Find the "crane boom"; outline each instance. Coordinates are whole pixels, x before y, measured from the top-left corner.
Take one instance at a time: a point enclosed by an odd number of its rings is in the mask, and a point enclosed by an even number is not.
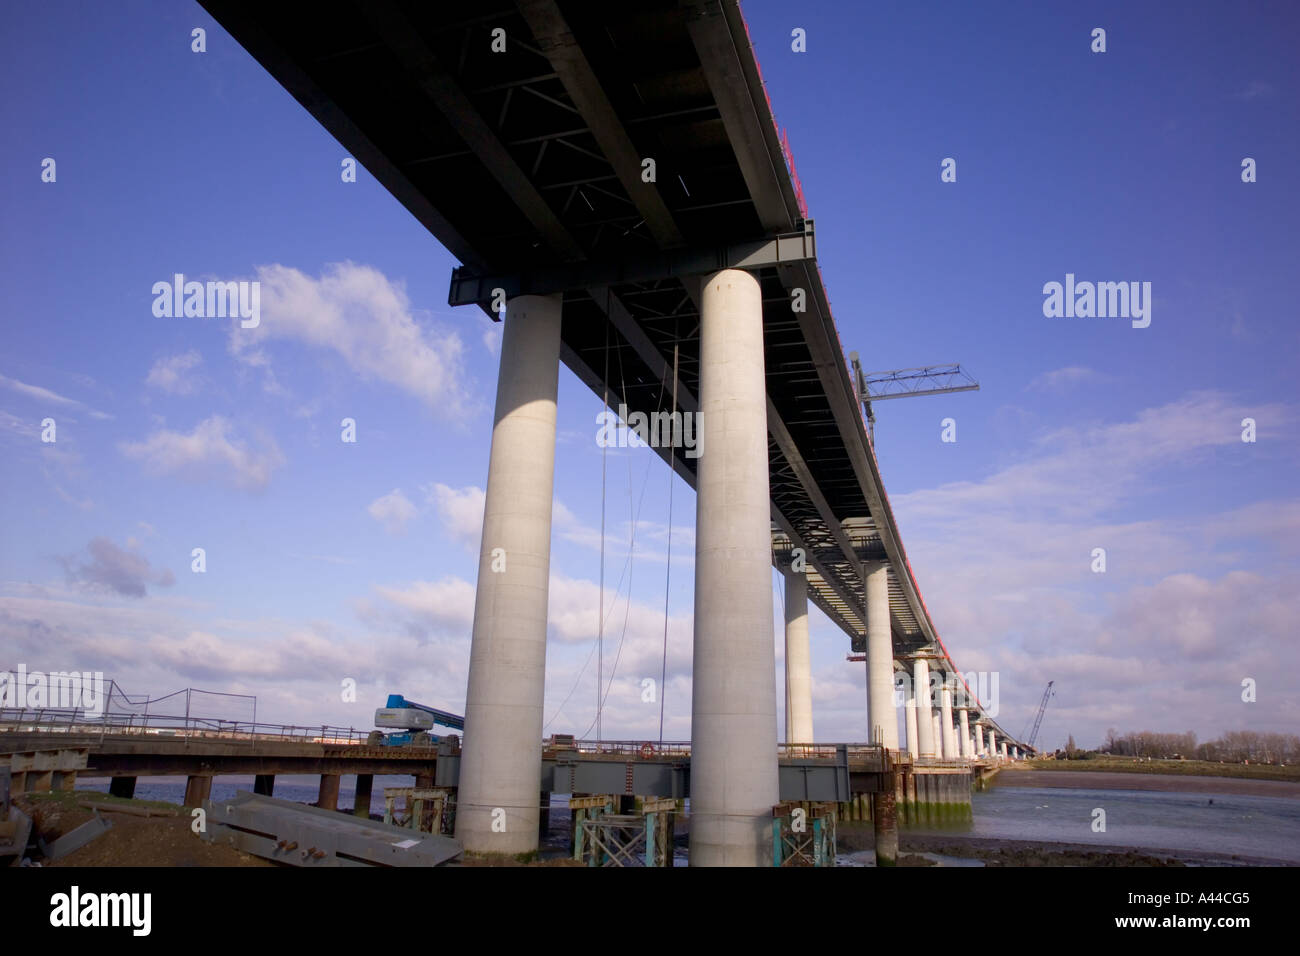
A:
[[[1038,734],[1047,704],[1052,692],[1054,681],[1049,681],[1046,687],[1037,712],[1032,731],[1026,741],[1028,746],[1032,748]]]
[[[874,429],[875,417],[872,402],[888,399],[979,390],[979,383],[957,363],[866,373],[862,370],[858,353],[850,352],[856,393],[866,417],[869,435],[874,445]]]
[[[434,723],[458,730],[464,730],[464,717],[429,706],[406,700],[401,694],[390,694],[387,703],[386,707],[392,709],[405,709],[421,711],[430,715]]]

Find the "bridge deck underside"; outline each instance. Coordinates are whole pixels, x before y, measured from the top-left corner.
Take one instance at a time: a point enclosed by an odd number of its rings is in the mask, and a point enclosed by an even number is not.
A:
[[[805,219],[736,0],[518,0],[481,0],[476,4],[393,1],[264,4],[250,0],[199,0],[454,256],[477,274],[524,274],[576,262],[625,263],[670,249],[700,249],[798,231]],[[810,598],[862,648],[864,590],[857,562],[875,558],[888,560],[892,630],[899,653],[936,641],[898,537],[853,393],[821,276],[813,260],[761,269],[769,402],[769,461],[775,549],[802,547],[810,558]],[[668,277],[565,290],[562,359],[595,393],[637,412],[671,411],[675,368],[679,411],[695,411],[699,385],[699,277]],[[693,487],[696,461],[678,448],[674,467]],[[641,182],[641,158],[654,158],[656,183]],[[791,310],[791,289],[806,292],[806,313]],[[850,552],[840,522],[856,518]],[[494,30],[504,30],[505,52],[493,52]]]

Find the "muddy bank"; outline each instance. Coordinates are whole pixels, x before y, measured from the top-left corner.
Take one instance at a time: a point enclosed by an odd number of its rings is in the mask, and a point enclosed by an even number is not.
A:
[[[1089,844],[1016,840],[955,834],[918,834],[900,830],[899,839],[901,865],[926,866],[934,863],[917,855],[925,853],[970,860],[979,860],[986,866],[1171,867],[1188,866],[1272,866],[1289,865],[1276,860],[1198,851],[1098,846]],[[837,849],[841,854],[874,849],[874,836],[871,827],[841,825],[837,831]]]
[[[1130,790],[1260,796],[1300,799],[1300,782],[1187,775],[1169,775],[1095,771],[1012,770],[1003,768],[992,780],[992,786],[1040,788]]]

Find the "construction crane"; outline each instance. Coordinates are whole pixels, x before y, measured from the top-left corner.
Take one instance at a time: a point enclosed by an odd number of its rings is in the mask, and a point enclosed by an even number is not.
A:
[[[869,435],[873,444],[875,417],[872,403],[888,399],[979,390],[979,383],[957,363],[866,373],[861,369],[858,352],[850,352],[857,394],[867,419]]]
[[[1054,681],[1049,681],[1046,687],[1036,714],[1033,724],[1032,730],[1026,739],[1026,743],[1029,748],[1033,747],[1041,725],[1046,706],[1052,693],[1052,689],[1054,685]]]

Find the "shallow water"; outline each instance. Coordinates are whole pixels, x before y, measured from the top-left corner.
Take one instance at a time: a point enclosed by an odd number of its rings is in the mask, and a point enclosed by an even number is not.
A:
[[[909,828],[908,832],[958,833],[977,837],[1035,841],[1064,842],[1141,849],[1160,849],[1237,855],[1300,863],[1300,800],[1258,796],[1124,790],[1058,789],[995,786],[987,792],[972,794],[973,822],[967,827],[943,829]],[[1094,820],[1101,822],[1097,809],[1104,811],[1105,832],[1094,831]]]

